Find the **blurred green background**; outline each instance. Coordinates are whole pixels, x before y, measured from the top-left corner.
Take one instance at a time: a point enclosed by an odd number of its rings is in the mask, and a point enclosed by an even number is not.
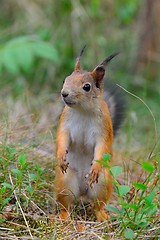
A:
[[[159,111],[160,101],[160,70],[159,66],[160,58],[160,36],[159,32],[160,26],[160,0],[119,0],[115,1],[111,0],[91,0],[87,1],[81,0],[63,0],[59,1],[49,0],[1,0],[0,15],[0,91],[1,105],[0,110],[6,106],[8,96],[13,102],[23,97],[27,92],[33,101],[47,95],[49,100],[51,95],[58,93],[61,88],[64,78],[72,72],[75,60],[82,46],[87,43],[87,47],[82,58],[82,67],[91,70],[107,56],[114,52],[120,51],[120,55],[114,59],[108,68],[107,73],[107,77],[139,97],[149,106],[156,120],[157,126],[157,130],[160,126],[160,115]],[[147,147],[146,142],[153,148],[155,141],[154,122],[150,113],[144,104],[139,100],[124,91],[128,104],[124,130],[124,137],[128,143],[131,138],[135,140],[130,142],[135,145],[140,141]],[[43,101],[42,110],[45,106],[45,101]],[[51,98],[51,103],[55,100]]]

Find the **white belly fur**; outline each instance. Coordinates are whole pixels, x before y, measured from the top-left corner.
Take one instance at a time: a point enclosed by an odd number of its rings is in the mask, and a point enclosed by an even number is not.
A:
[[[85,178],[86,174],[90,172],[91,164],[94,158],[94,150],[96,142],[97,139],[100,134],[101,136],[101,124],[100,119],[102,118],[98,118],[97,115],[95,117],[91,116],[87,113],[86,115],[83,115],[79,113],[74,113],[66,124],[68,130],[69,130],[70,134],[71,142],[68,149],[67,159],[66,159],[69,164],[69,169],[75,173],[75,178],[73,178],[73,181],[75,181],[75,189],[79,189],[78,195],[82,195],[86,193],[87,185],[87,181]],[[74,184],[72,184],[72,189],[73,187],[74,189]]]

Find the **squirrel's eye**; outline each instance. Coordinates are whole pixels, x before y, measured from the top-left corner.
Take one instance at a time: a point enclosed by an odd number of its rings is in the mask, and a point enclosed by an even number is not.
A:
[[[87,91],[88,93],[90,91],[91,87],[92,86],[88,83],[85,83],[83,86],[83,90]]]

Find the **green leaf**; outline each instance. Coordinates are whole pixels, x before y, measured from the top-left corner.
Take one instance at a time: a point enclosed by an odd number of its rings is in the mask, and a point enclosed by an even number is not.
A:
[[[124,233],[124,237],[127,239],[133,239],[135,236],[135,234],[132,229],[128,228],[126,229],[125,229],[123,233]]]
[[[145,197],[145,200],[146,204],[150,205],[155,198],[156,194],[156,187],[152,192]]]
[[[125,213],[125,208],[121,207],[119,211],[119,212],[121,215]]]
[[[12,68],[14,65],[15,71],[13,72],[18,73],[20,70],[20,68],[25,71],[27,72],[32,65],[33,63],[33,51],[31,47],[31,39],[23,37],[18,37],[8,42],[5,46],[4,56],[6,57],[6,59],[4,58],[4,64],[6,63],[5,67],[8,68],[11,64]],[[7,59],[7,63],[6,61]],[[9,63],[10,65],[8,65]]]
[[[0,187],[1,194],[4,194],[6,191],[6,187],[4,185],[1,189]]]
[[[156,213],[158,209],[157,204],[150,204],[150,205],[143,209],[143,212],[147,215],[153,216],[155,213],[156,215]]]
[[[119,166],[115,166],[110,169],[110,170],[113,177],[115,178],[122,173],[122,167]]]
[[[0,51],[0,71],[4,70],[3,69],[3,68],[12,74],[17,74],[21,72],[21,70],[28,72],[30,71],[33,65],[34,61],[36,57],[45,58],[50,60],[54,62],[58,62],[59,58],[56,48],[49,43],[44,41],[41,41],[41,39],[31,36],[26,36],[22,37],[17,37],[9,41],[3,46],[1,46]]]
[[[33,53],[31,46],[31,44],[27,43],[25,44],[23,44],[19,46],[16,50],[16,61],[20,68],[26,72],[28,72],[32,66],[34,58]]]
[[[6,222],[6,219],[1,216],[0,219],[0,225]]]
[[[8,150],[9,156],[9,158],[12,158],[14,155],[16,151],[16,149],[14,148],[9,148]]]
[[[142,220],[137,223],[137,227],[140,228],[142,228],[147,227],[150,223],[146,220],[142,219],[144,220]]]
[[[1,184],[3,185],[1,186],[3,186],[7,188],[12,189],[12,185],[6,182],[5,182]]]
[[[103,154],[102,157],[103,160],[106,161],[110,161],[111,157],[111,155],[109,154]]]
[[[10,73],[17,74],[19,72],[19,68],[17,64],[15,56],[15,52],[14,49],[13,49],[10,47],[6,48],[8,47],[6,47],[3,52],[3,60],[2,64]]]
[[[134,204],[128,204],[128,208],[130,208],[136,211],[138,208],[138,206]]]
[[[19,176],[20,174],[20,170],[16,169],[11,169],[11,172],[14,174]]]
[[[37,56],[41,57],[46,58],[55,62],[58,62],[58,54],[55,48],[50,44],[46,42],[42,42],[38,41],[34,44],[36,44],[34,48],[34,51],[36,55]]]
[[[30,194],[33,193],[33,188],[31,186],[27,186],[26,188],[26,192],[27,190]]]
[[[133,183],[133,186],[143,191],[147,190],[146,189],[146,186],[142,183]]]
[[[135,223],[137,226],[141,226],[141,227],[146,225],[147,219],[145,214],[144,213],[143,211],[142,213],[138,214],[135,219]]]
[[[100,160],[96,160],[96,162],[100,163],[101,165],[106,167],[109,168],[110,167],[108,163],[104,161]]]
[[[46,181],[43,181],[39,183],[39,186],[43,186],[47,184]]]
[[[37,171],[40,176],[44,171],[44,168],[38,167],[37,166]]]
[[[2,205],[5,205],[9,202],[10,198],[6,198],[2,201]]]
[[[119,214],[120,212],[117,208],[113,206],[108,204],[109,205],[106,205],[105,209],[106,207],[106,210]]]
[[[31,179],[32,180],[36,181],[38,178],[36,174],[31,174],[33,173],[29,174],[29,176]]]
[[[142,168],[146,171],[150,173],[152,173],[155,169],[154,165],[148,162],[144,161],[142,163]]]
[[[23,153],[21,153],[18,158],[18,163],[19,161],[20,165],[24,166],[26,163],[26,155]]]
[[[125,195],[130,191],[130,187],[127,185],[120,185],[122,186],[117,186],[117,187],[119,191],[120,196],[124,196]]]
[[[38,170],[39,175],[40,174],[42,174],[43,173],[45,169],[42,167]]]

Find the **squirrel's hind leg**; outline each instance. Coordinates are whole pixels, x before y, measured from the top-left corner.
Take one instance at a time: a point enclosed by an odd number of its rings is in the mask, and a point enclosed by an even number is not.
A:
[[[70,207],[73,201],[73,197],[67,194],[67,192],[63,194],[57,194],[57,201],[60,205],[60,210],[61,208],[59,216],[61,220],[63,220],[67,219],[70,215]]]
[[[96,204],[95,202],[95,213],[96,217],[99,222],[102,222],[109,219],[109,216],[104,209],[105,205],[105,203],[103,202],[99,202],[99,200]]]
[[[95,213],[97,220],[101,222],[107,220],[109,217],[104,208],[108,200],[111,196],[112,194],[112,184],[111,177],[108,172],[109,171],[104,169],[101,173],[99,177],[98,183],[95,183],[93,187],[89,191],[89,198],[93,201],[94,205]]]
[[[70,216],[70,206],[79,195],[78,179],[75,171],[68,168],[66,173],[62,174],[62,173],[59,169],[59,171],[55,178],[55,185],[56,199],[59,204],[61,209],[60,212],[60,219],[64,220]]]

